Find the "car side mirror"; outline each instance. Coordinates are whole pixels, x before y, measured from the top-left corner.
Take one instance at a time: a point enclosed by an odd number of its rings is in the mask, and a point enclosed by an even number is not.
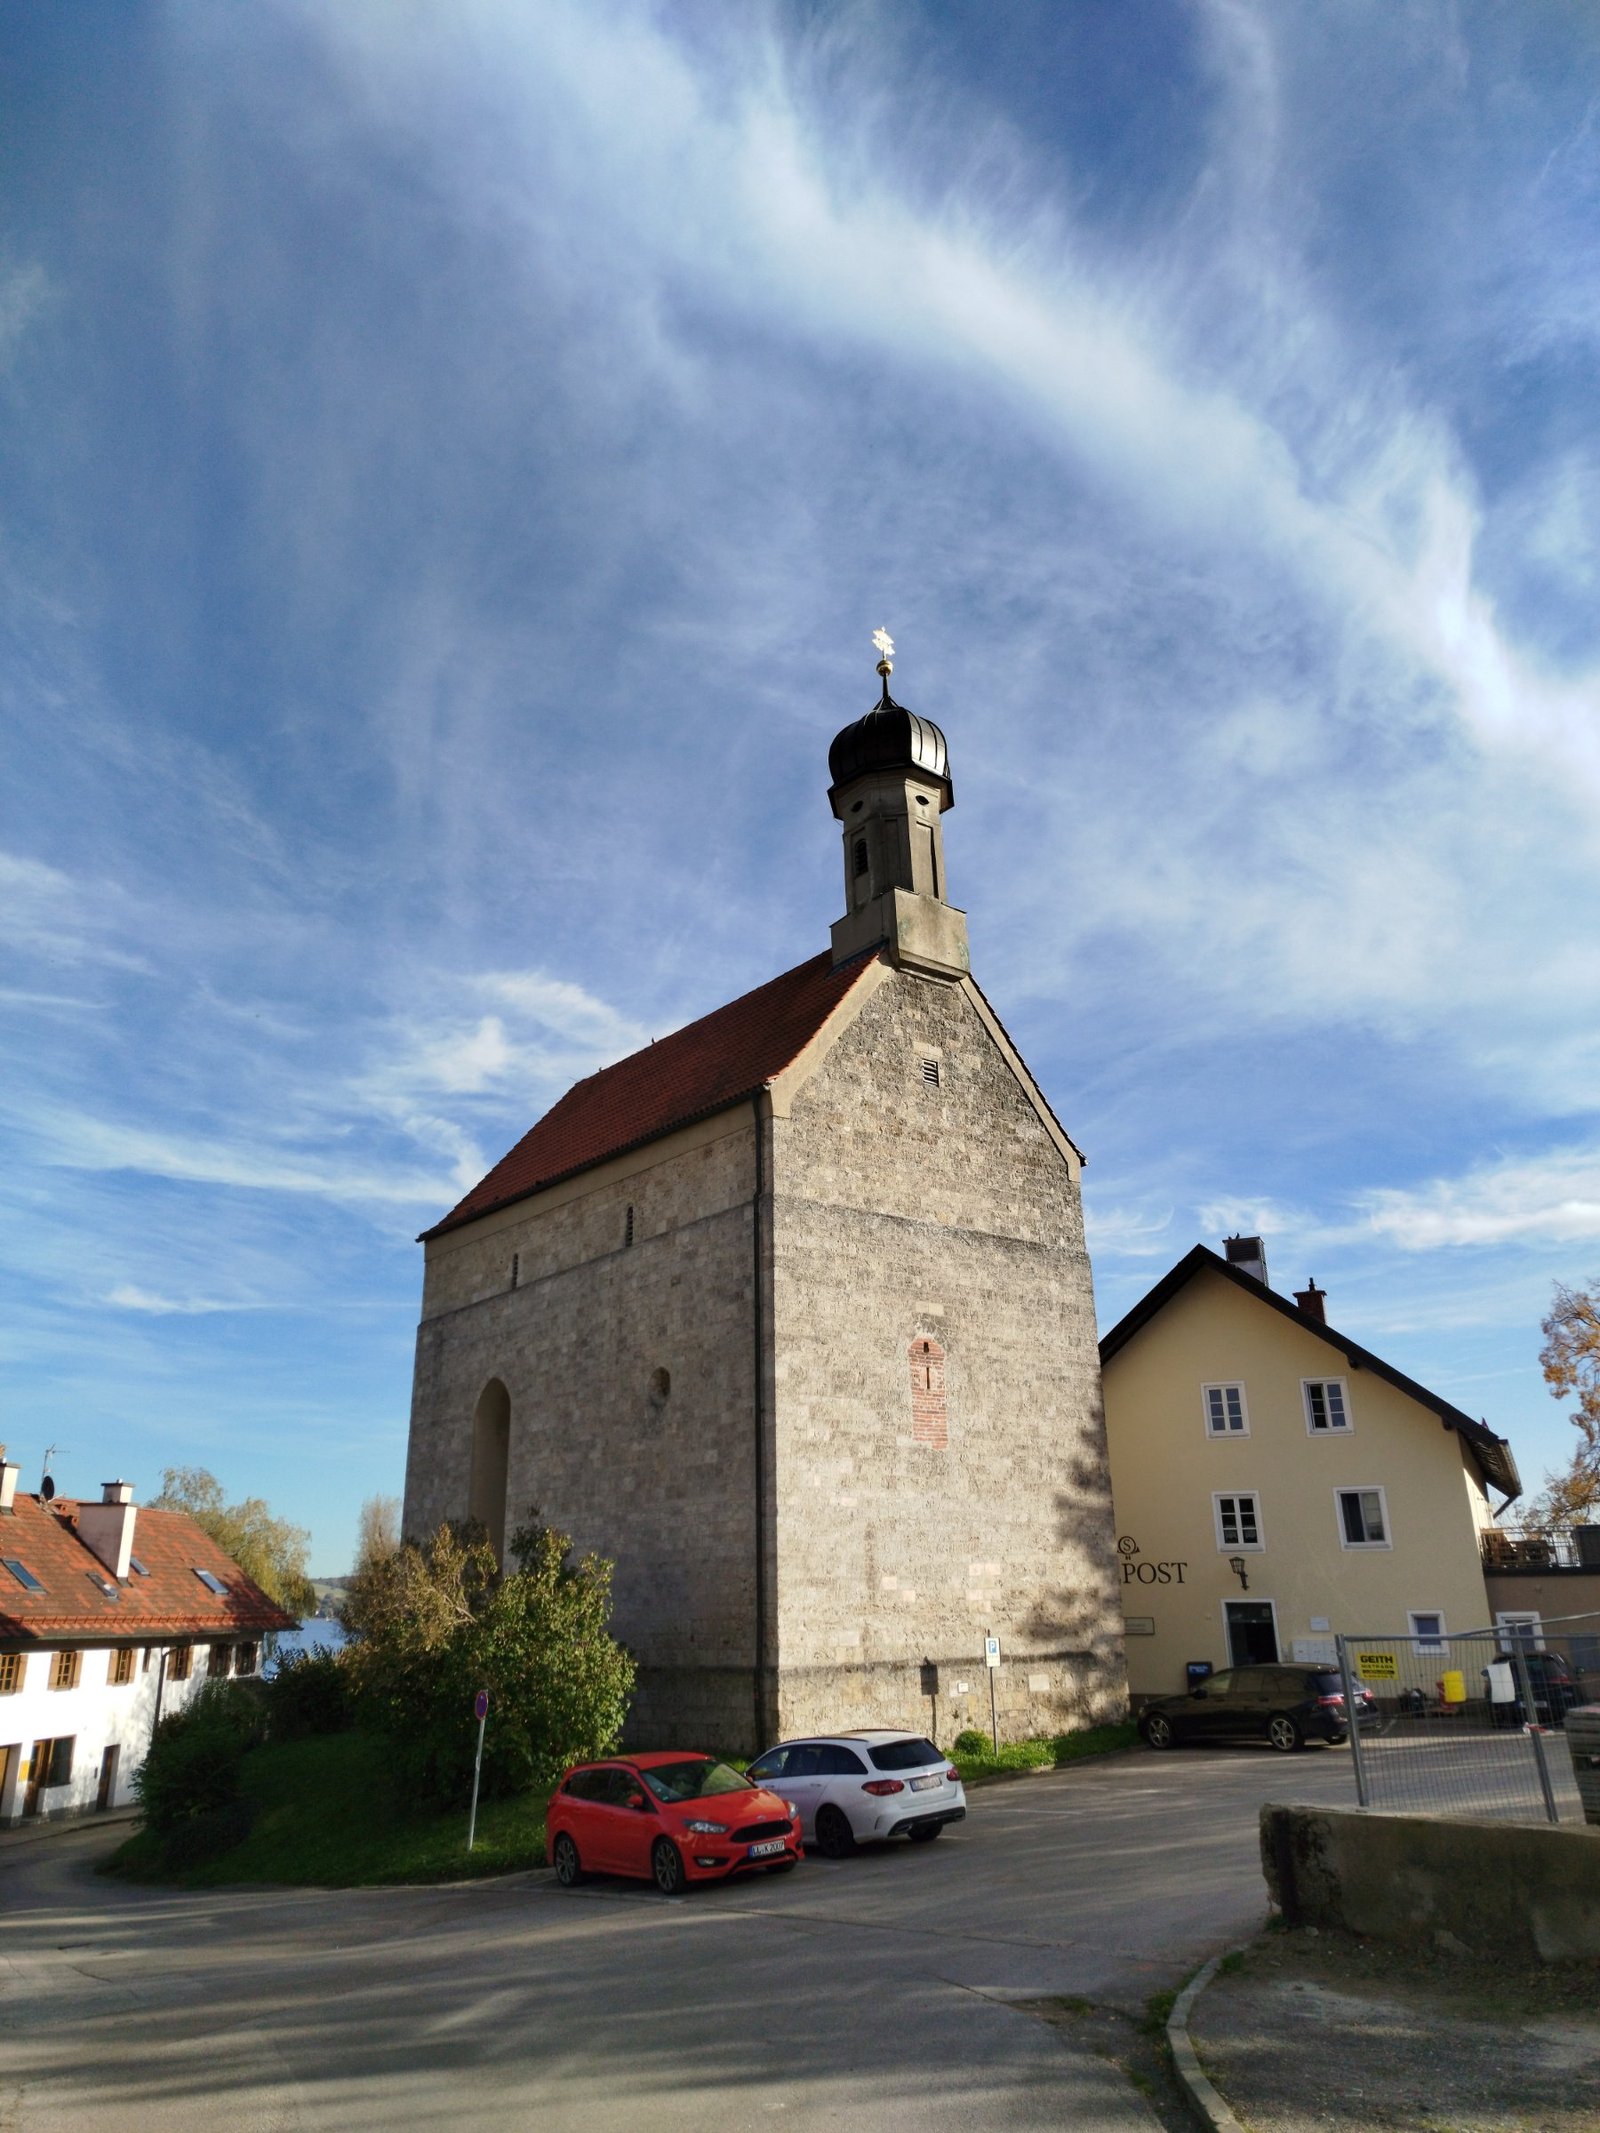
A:
[[[642,1794],[638,1793],[629,1794],[628,1803],[629,1807],[635,1810],[644,1810],[648,1804]]]

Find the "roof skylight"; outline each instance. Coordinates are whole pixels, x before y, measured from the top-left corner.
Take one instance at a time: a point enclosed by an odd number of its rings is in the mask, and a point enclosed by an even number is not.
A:
[[[44,1586],[25,1565],[19,1558],[0,1558],[6,1568],[19,1585],[29,1592],[41,1592],[45,1590]]]
[[[150,1573],[147,1566],[136,1556],[130,1555],[129,1560],[129,1566],[131,1571],[141,1577],[148,1577]]]
[[[106,1597],[113,1600],[119,1599],[120,1595],[118,1586],[108,1578],[96,1572],[86,1573],[91,1583]]]
[[[195,1566],[195,1574],[210,1591],[219,1596],[225,1597],[228,1593],[228,1586],[209,1570]]]

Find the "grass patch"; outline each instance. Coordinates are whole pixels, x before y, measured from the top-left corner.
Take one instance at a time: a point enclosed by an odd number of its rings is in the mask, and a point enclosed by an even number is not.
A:
[[[481,1804],[473,1852],[466,1852],[468,1800],[447,1815],[414,1814],[391,1775],[387,1745],[375,1736],[355,1732],[266,1745],[245,1756],[241,1773],[243,1792],[256,1811],[253,1826],[241,1844],[201,1864],[177,1871],[168,1866],[160,1841],[142,1829],[120,1847],[102,1869],[126,1878],[198,1887],[254,1882],[340,1887],[447,1880],[496,1874],[545,1864],[544,1829],[546,1797],[543,1791]]]
[[[1168,2025],[1179,1994],[1177,1988],[1156,1993],[1146,2000],[1142,2027],[1145,2034],[1153,2040],[1165,2041]]]
[[[1090,1728],[1053,1737],[1007,1744],[995,1755],[992,1751],[974,1756],[956,1752],[951,1757],[965,1784],[983,1778],[1021,1772],[1059,1768],[1078,1759],[1115,1752],[1133,1746],[1137,1738],[1137,1728],[1132,1722]]]

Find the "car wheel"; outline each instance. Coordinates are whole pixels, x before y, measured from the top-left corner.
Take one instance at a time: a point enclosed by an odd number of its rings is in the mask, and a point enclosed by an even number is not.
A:
[[[651,1858],[652,1870],[657,1887],[665,1895],[672,1896],[681,1893],[685,1885],[686,1875],[681,1856],[675,1845],[667,1838],[659,1838],[652,1849]]]
[[[1270,1745],[1279,1752],[1287,1753],[1297,1751],[1303,1744],[1303,1737],[1296,1721],[1288,1714],[1276,1714],[1269,1720],[1267,1735]]]
[[[848,1819],[836,1806],[828,1805],[821,1809],[816,1818],[816,1839],[818,1847],[827,1858],[843,1859],[855,1850],[855,1838]]]
[[[557,1880],[564,1887],[570,1888],[576,1886],[583,1878],[583,1871],[577,1848],[571,1836],[563,1832],[556,1838],[553,1850],[553,1865]]]
[[[943,1824],[935,1824],[931,1826],[913,1828],[909,1832],[910,1840],[915,1843],[930,1843],[943,1834]]]
[[[1175,1735],[1170,1722],[1164,1715],[1158,1713],[1147,1716],[1141,1723],[1141,1730],[1148,1746],[1156,1750],[1170,1749],[1175,1744]]]

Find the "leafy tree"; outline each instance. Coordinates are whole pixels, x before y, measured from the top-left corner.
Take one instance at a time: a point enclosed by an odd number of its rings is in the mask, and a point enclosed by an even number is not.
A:
[[[225,1503],[222,1485],[207,1469],[166,1468],[161,1493],[152,1500],[152,1507],[186,1512],[266,1594],[290,1612],[302,1617],[315,1612],[316,1595],[306,1571],[310,1545],[309,1531],[273,1516],[265,1500],[253,1497],[232,1505]]]
[[[443,1525],[423,1547],[408,1543],[356,1573],[344,1609],[354,1639],[342,1655],[356,1690],[359,1715],[390,1736],[403,1775],[418,1798],[438,1805],[466,1798],[478,1733],[472,1706],[481,1687],[491,1698],[481,1779],[487,1797],[550,1782],[569,1762],[608,1752],[620,1734],[636,1674],[633,1659],[609,1633],[612,1565],[591,1555],[573,1563],[569,1538],[540,1525],[534,1512],[512,1538],[509,1569],[502,1575],[481,1524]]]
[[[1600,1285],[1599,1281],[1586,1289],[1573,1289],[1559,1283],[1555,1286],[1551,1314],[1541,1323],[1545,1341],[1540,1360],[1553,1397],[1562,1399],[1577,1395],[1577,1408],[1570,1418],[1581,1439],[1567,1470],[1551,1476],[1530,1510],[1529,1523],[1558,1525],[1585,1518],[1600,1510]]]

